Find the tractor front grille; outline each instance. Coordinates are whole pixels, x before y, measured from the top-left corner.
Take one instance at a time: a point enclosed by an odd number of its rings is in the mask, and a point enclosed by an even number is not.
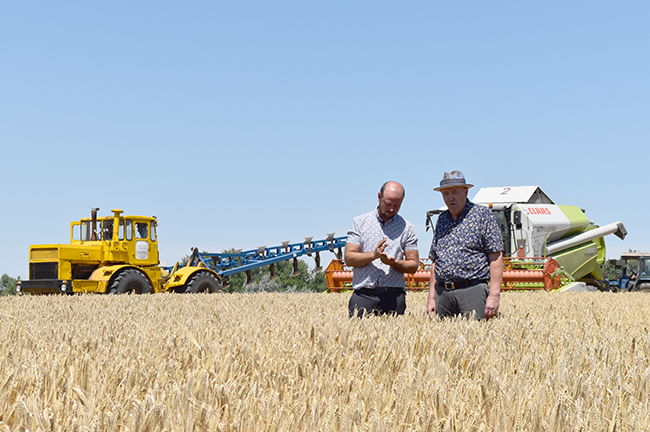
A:
[[[30,263],[30,280],[54,279],[58,279],[58,262],[46,262],[44,263]]]

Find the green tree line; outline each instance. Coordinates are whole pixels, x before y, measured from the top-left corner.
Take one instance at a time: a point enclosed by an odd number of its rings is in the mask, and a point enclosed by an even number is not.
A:
[[[275,278],[271,280],[269,266],[257,268],[251,271],[252,279],[252,284],[245,285],[246,279],[246,275],[244,272],[233,275],[228,278],[228,286],[224,288],[224,292],[267,292],[271,291],[310,292],[318,292],[327,290],[325,276],[323,271],[312,273],[309,269],[308,265],[302,260],[297,260],[298,273],[292,277],[293,267],[292,260],[287,260],[275,264]]]
[[[16,295],[16,289],[17,281],[20,280],[20,276],[16,279],[9,276],[5,272],[0,278],[0,296],[12,295]]]

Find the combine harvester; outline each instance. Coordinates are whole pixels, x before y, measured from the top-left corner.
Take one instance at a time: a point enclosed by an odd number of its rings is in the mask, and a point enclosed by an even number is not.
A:
[[[281,261],[293,260],[294,276],[297,272],[298,258],[306,255],[315,258],[317,270],[320,266],[320,252],[329,251],[341,259],[346,237],[335,238],[333,233],[323,240],[314,240],[310,237],[301,243],[283,242],[281,246],[269,247],[263,246],[256,249],[231,253],[214,253],[200,252],[194,248],[187,264],[168,267],[159,265],[158,241],[156,233],[157,217],[135,216],[125,216],[122,210],[112,210],[113,216],[97,217],[97,209],[92,209],[91,217],[71,222],[70,244],[31,245],[29,252],[29,279],[18,282],[17,291],[32,294],[84,293],[88,292],[121,294],[128,293],[176,292],[181,293],[218,292],[225,286],[230,275],[243,272],[247,274],[247,283],[252,282],[251,270],[260,267],[269,266],[269,280],[275,277],[275,264]]]
[[[519,187],[494,187],[482,188],[471,201],[476,204],[487,206],[495,213],[501,230],[504,242],[504,273],[503,290],[532,290],[585,291],[593,287],[600,290],[608,290],[608,285],[603,278],[603,266],[606,258],[604,236],[614,234],[621,239],[625,238],[627,232],[622,222],[616,222],[600,227],[590,222],[583,210],[576,206],[556,205],[538,186],[521,186]],[[427,212],[427,229],[434,226],[432,216],[441,213],[442,209]]]

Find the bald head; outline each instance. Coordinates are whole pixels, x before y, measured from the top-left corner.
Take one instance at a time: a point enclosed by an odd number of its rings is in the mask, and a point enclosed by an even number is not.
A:
[[[389,181],[382,186],[378,195],[378,202],[379,200],[378,211],[380,216],[385,222],[397,215],[403,201],[405,193],[403,186],[397,182]]]
[[[392,193],[399,193],[401,194],[401,198],[403,199],[405,195],[405,191],[403,187],[400,183],[393,181],[389,181],[385,183],[384,183],[381,188],[379,194],[380,198],[383,196],[386,190],[392,191]]]

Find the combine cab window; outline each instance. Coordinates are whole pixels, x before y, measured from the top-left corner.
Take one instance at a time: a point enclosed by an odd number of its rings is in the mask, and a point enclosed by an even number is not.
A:
[[[156,226],[154,222],[151,222],[151,240],[155,242],[156,240]]]

